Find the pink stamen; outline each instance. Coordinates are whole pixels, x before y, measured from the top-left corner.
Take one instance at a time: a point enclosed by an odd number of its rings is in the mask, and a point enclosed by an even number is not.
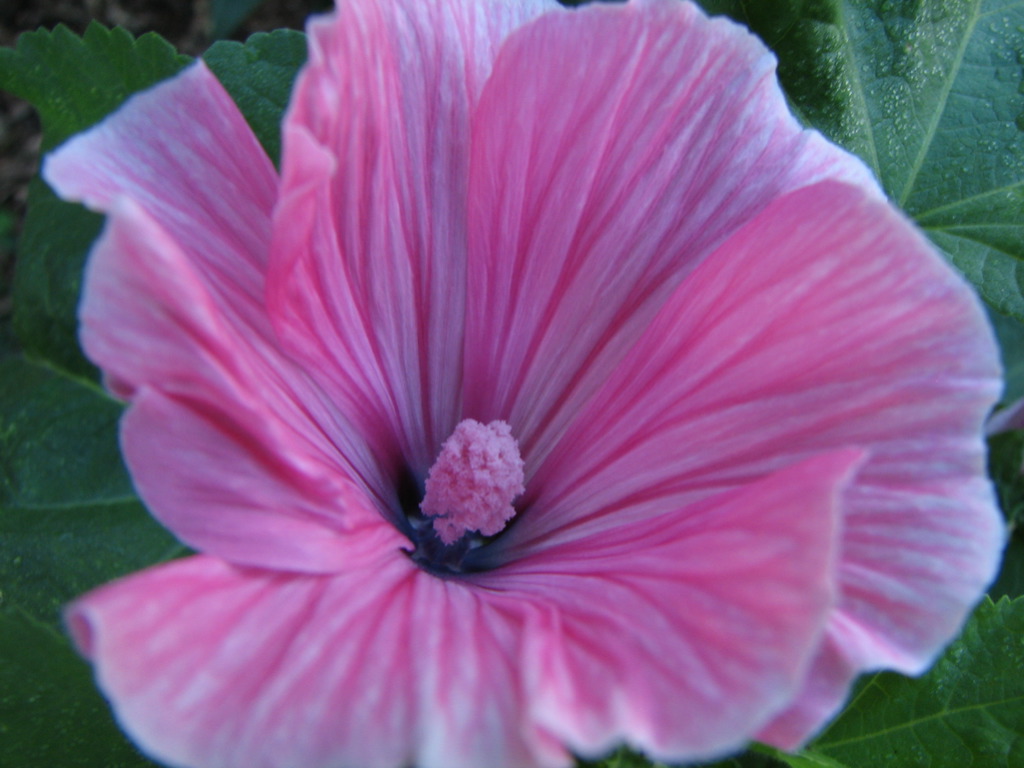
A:
[[[459,423],[452,434],[445,442],[426,480],[426,492],[420,507],[425,516],[434,517],[433,526],[443,544],[451,545],[470,530],[489,536],[499,533],[516,513],[512,501],[524,491],[524,464],[509,425],[503,421],[493,421],[486,425],[470,418]]]

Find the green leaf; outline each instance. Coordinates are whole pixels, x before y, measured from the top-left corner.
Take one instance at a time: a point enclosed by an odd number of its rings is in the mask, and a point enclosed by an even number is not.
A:
[[[264,0],[211,0],[211,14],[213,23],[212,36],[216,39],[221,39],[231,34]]]
[[[0,359],[0,740],[3,744],[0,764],[28,768],[58,766],[151,766],[121,734],[93,684],[88,668],[59,634],[61,606],[69,600],[98,585],[145,566],[183,553],[183,548],[138,504],[118,452],[117,423],[123,408],[94,385],[19,357]]]
[[[1024,629],[1024,599],[1002,600],[997,605],[987,600],[980,605],[960,637],[925,676],[915,680],[890,673],[875,674],[862,687],[838,719],[799,756],[811,761],[805,765],[835,768],[1016,768],[1024,764]]]
[[[785,768],[786,763],[777,758],[776,750],[755,744],[756,751],[752,750],[723,760],[710,763],[693,764],[690,768]],[[602,760],[593,762],[580,760],[576,761],[578,768],[669,768],[664,763],[653,761],[641,754],[627,748],[620,748]],[[784,755],[787,759],[792,756]]]
[[[1010,537],[1003,555],[1003,559],[999,575],[995,582],[989,589],[988,594],[994,600],[1005,597],[1013,599],[1024,596],[1024,531],[1018,527]]]
[[[133,500],[110,504],[85,504],[63,507],[20,509],[0,509],[0,581],[4,605],[14,605],[37,620],[55,627],[60,625],[60,612],[68,602],[99,585],[186,552],[184,548],[150,516],[141,503]]]
[[[156,765],[148,760],[120,733],[105,702],[94,686],[90,669],[76,654],[65,639],[53,630],[16,611],[0,609],[0,741],[3,745],[0,764],[14,768],[150,768]]]
[[[202,58],[222,83],[240,109],[259,140],[275,164],[279,162],[281,137],[281,122],[290,97],[293,82],[307,55],[305,34],[292,30],[279,30],[269,33],[259,33],[250,37],[244,45],[236,42],[222,41],[212,46]]]
[[[151,518],[136,498],[118,452],[116,423],[123,409],[96,388],[18,358],[0,361],[0,584],[4,605],[14,605],[38,619],[56,626],[60,607],[68,600],[97,585],[180,553],[185,550]]]
[[[763,0],[705,0],[705,6],[713,12],[725,12],[752,27],[778,55],[780,80],[800,118],[866,160],[892,199],[910,214],[995,309],[1024,321],[1024,94],[1021,65],[1024,60],[1024,5],[1015,0]]]
[[[1003,404],[1010,404],[1024,397],[1024,323],[996,312],[989,312],[989,317],[995,331],[1000,347],[1005,377],[1005,390],[1002,397]]]
[[[178,72],[189,60],[156,34],[148,33],[137,40],[121,28],[109,30],[94,22],[80,38],[62,25],[51,31],[43,30],[22,34],[18,39],[16,48],[0,48],[0,87],[30,102],[39,111],[44,128],[43,150],[52,148],[72,135],[96,123],[119,106],[130,94],[148,87]]]
[[[15,356],[20,352],[20,348],[11,329],[9,318],[0,318],[0,360]]]
[[[752,750],[728,759],[709,764],[701,764],[698,768],[784,768],[788,763],[778,758],[779,753],[771,748],[755,744]],[[788,754],[783,756],[789,758]]]
[[[124,29],[109,30],[93,22],[81,39],[64,27],[21,34],[16,48],[0,48],[0,86],[31,102],[40,113],[44,127],[43,149],[51,149],[72,135],[91,126],[121,105],[128,96],[178,72],[189,61],[158,36],[150,33],[135,40]],[[25,353],[79,376],[97,378],[97,373],[81,354],[76,341],[76,310],[80,291],[82,267],[88,251],[100,228],[102,219],[79,206],[63,203],[37,178],[30,187],[27,218],[18,246],[18,258],[13,290],[14,306],[13,329]]]
[[[0,740],[3,744],[1,764],[26,768],[58,766],[152,766],[121,734],[93,684],[89,669],[60,634],[60,609],[69,600],[106,581],[181,553],[185,550],[150,517],[134,495],[117,449],[117,422],[123,408],[93,385],[19,358],[0,359]]]
[[[77,314],[83,269],[90,247],[102,228],[103,218],[81,206],[61,201],[44,182],[37,178],[30,183],[27,214],[21,239],[13,292],[14,300],[13,329],[26,354],[45,361],[76,376],[97,380],[99,373],[82,353],[77,340]]]
[[[1024,518],[1024,431],[1008,431],[989,438],[989,474],[996,488],[1001,507],[1009,525],[1010,537],[1004,553],[999,576],[989,591],[990,596],[997,598],[1004,596],[1014,598],[1024,595],[1024,528],[1020,525]]]
[[[760,746],[764,753],[763,757],[772,761],[756,765],[739,764],[732,766],[727,764],[723,766],[716,766],[713,768],[786,768],[786,765],[790,768],[845,768],[826,756],[814,754],[791,754],[766,746]],[[766,756],[771,754],[771,758]]]
[[[1011,529],[1019,526],[1024,516],[1024,476],[1021,471],[1024,466],[1024,431],[1008,431],[989,438],[989,474],[996,487],[1001,507]]]
[[[663,763],[651,761],[643,755],[627,748],[619,748],[604,758],[596,761],[577,760],[577,768],[665,768]]]
[[[9,307],[3,306],[11,295],[11,287],[10,268],[13,264],[16,236],[16,217],[13,211],[0,206],[0,358],[16,352],[17,346],[11,327],[11,320]]]
[[[17,341],[14,332],[10,313],[0,310],[0,360],[20,354],[20,346]],[[0,291],[0,297],[9,297],[11,294],[9,290]]]
[[[117,423],[123,408],[99,390],[19,358],[0,361],[0,508],[22,508],[120,502],[136,498],[121,460],[117,443]]]

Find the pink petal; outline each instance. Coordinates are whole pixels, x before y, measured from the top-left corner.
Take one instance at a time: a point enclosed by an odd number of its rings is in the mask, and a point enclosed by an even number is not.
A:
[[[130,99],[123,107],[94,128],[70,140],[46,159],[44,175],[60,194],[109,214],[109,222],[88,263],[81,311],[83,345],[92,360],[102,367],[115,393],[129,399],[138,386],[155,385],[187,396],[221,396],[228,380],[250,380],[262,357],[270,370],[282,367],[262,301],[266,254],[277,181],[273,168],[231,99],[201,61],[178,76]]]
[[[366,510],[394,504],[394,482],[377,458],[395,450],[373,431],[361,429],[334,408],[330,394],[317,387],[278,350],[263,303],[265,261],[277,178],[239,111],[206,67],[199,62],[176,78],[134,98],[102,124],[72,140],[47,160],[46,175],[62,194],[108,212],[108,225],[94,248],[87,267],[80,315],[83,348],[102,369],[113,392],[130,400],[142,389],[154,389],[197,412],[183,416],[182,424],[216,424],[195,434],[226,431],[237,439],[199,446],[130,438],[130,432],[146,433],[149,408],[135,409],[126,432],[126,456],[150,510],[190,545],[250,564],[319,569],[335,567],[329,546],[318,543],[313,557],[307,539],[335,538],[338,530],[364,524]],[[278,525],[288,528],[296,511],[320,505],[318,526],[292,545],[272,535],[265,514],[273,513],[264,502],[249,518],[235,514],[211,524],[216,507],[196,506],[196,499],[211,498],[205,475],[194,473],[195,456],[218,452],[217,473],[249,468],[255,458],[282,448],[277,471],[261,482],[254,473],[248,494],[257,499],[288,496],[286,477],[295,486],[290,503],[280,504]]]
[[[528,553],[657,514],[668,505],[685,506],[722,490],[742,485],[802,458],[846,446],[866,449],[871,457],[844,495],[841,599],[828,631],[850,669],[889,667],[912,673],[923,670],[955,632],[996,571],[1004,529],[986,475],[982,424],[1000,389],[1000,371],[992,334],[971,291],[893,209],[849,186],[824,182],[780,199],[727,241],[680,286],[637,345],[528,484],[520,522],[505,535],[508,554]],[[849,676],[832,681],[843,689]]]
[[[846,658],[839,643],[832,639],[829,632],[819,648],[818,652],[806,675],[805,682],[794,702],[760,731],[757,735],[757,740],[775,745],[783,749],[795,750],[816,730],[839,711],[847,697],[851,683],[858,673],[855,664]]]
[[[336,568],[339,531],[375,523],[400,539],[381,517],[365,483],[353,485],[360,476],[384,480],[369,456],[362,455],[362,476],[344,459],[367,453],[350,433],[333,422],[322,395],[269,346],[257,351],[242,327],[232,326],[179,246],[134,202],[121,197],[115,204],[87,267],[81,316],[83,345],[91,357],[104,365],[108,378],[134,400],[123,426],[123,449],[138,491],[156,517],[192,546],[243,563],[317,571]]]
[[[1004,542],[1004,527],[986,478],[935,480],[925,489],[920,478],[936,471],[926,469],[927,449],[922,449],[911,481],[917,488],[851,487],[849,494],[843,562],[839,572],[843,598],[828,628],[828,637],[806,678],[805,689],[791,706],[758,734],[758,739],[785,749],[795,749],[838,713],[857,674],[886,667],[912,675],[924,673],[958,632],[969,611],[996,575]],[[872,477],[885,471],[865,468],[864,484],[870,486]]]
[[[843,451],[792,468],[750,487],[629,531],[628,537],[604,537],[467,581],[438,579],[393,550],[368,553],[357,539],[336,575],[313,576],[242,569],[202,556],[151,569],[92,592],[69,608],[68,623],[79,648],[90,659],[122,725],[148,753],[173,765],[261,768],[419,765],[428,768],[523,768],[571,764],[555,737],[593,753],[620,737],[665,754],[683,757],[727,750],[786,700],[813,648],[832,597],[837,491],[861,456]],[[594,655],[589,638],[611,631],[617,640]]]
[[[776,745],[781,750],[795,751],[823,724],[838,714],[850,691],[850,686],[861,671],[845,649],[843,641],[836,638],[837,628],[843,621],[843,613],[836,613],[809,670],[802,689],[791,705],[780,713],[757,734],[757,740]]]
[[[546,15],[508,37],[473,116],[469,230],[470,250],[464,399],[465,416],[484,421],[507,419],[522,444],[529,473],[539,465],[569,421],[643,331],[675,286],[733,231],[782,193],[827,177],[846,178],[874,189],[867,170],[855,159],[801,128],[789,112],[774,76],[775,59],[750,33],[723,19],[707,20],[693,3],[665,2],[594,4],[568,14]]]
[[[122,444],[135,487],[155,517],[191,547],[235,563],[300,572],[336,572],[344,567],[386,551],[397,552],[410,543],[383,517],[368,496],[340,471],[333,474],[307,466],[297,459],[302,450],[290,450],[296,441],[268,420],[231,418],[224,413],[171,399],[147,388],[137,395],[122,422]]]
[[[274,170],[236,106],[201,60],[178,76],[134,97],[100,124],[75,137],[45,159],[44,176],[61,195],[111,215],[109,223],[88,264],[81,313],[83,344],[91,359],[103,368],[115,393],[128,399],[140,385],[159,385],[186,395],[210,394],[226,385],[207,381],[248,377],[259,356],[271,356],[270,327],[262,306],[266,253],[277,182]]]
[[[571,765],[569,757],[547,736],[527,726],[519,673],[522,639],[519,627],[532,620],[527,606],[465,584],[440,580],[419,570],[406,557],[388,554],[366,569],[349,570],[330,577],[278,574],[234,568],[211,558],[197,557],[152,569],[94,591],[71,606],[67,619],[79,648],[94,662],[100,686],[111,700],[120,723],[147,753],[170,764],[204,768],[398,768],[413,764],[426,768],[519,768]]]
[[[230,97],[201,60],[177,76],[131,98],[122,108],[92,129],[71,139],[45,160],[43,176],[64,199],[80,201],[97,210],[110,212],[119,198],[130,198],[165,229],[186,255],[218,303],[252,334],[267,336],[270,329],[262,305],[267,247],[270,235],[270,215],[276,199],[277,179],[273,166]]]
[[[409,463],[424,474],[459,419],[465,291],[467,169],[470,113],[502,39],[514,28],[557,4],[544,0],[494,3],[483,0],[370,0],[343,4],[334,16],[315,20],[309,26],[310,58],[296,85],[284,132],[282,201],[276,215],[269,301],[279,332],[296,354],[344,393],[349,408],[366,411],[369,403],[379,403]]]
[[[669,763],[711,758],[740,748],[768,718],[789,702],[801,684],[834,601],[841,492],[864,455],[856,451],[839,451],[809,460],[742,487],[682,509],[667,509],[660,516],[567,542],[488,575],[483,583],[532,596],[536,601],[557,605],[556,617],[528,663],[534,689],[531,705],[538,720],[577,752],[594,757],[623,741]]]

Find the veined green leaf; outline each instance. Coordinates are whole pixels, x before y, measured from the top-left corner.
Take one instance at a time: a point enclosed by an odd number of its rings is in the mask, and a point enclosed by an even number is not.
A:
[[[259,33],[250,37],[245,44],[223,41],[212,46],[202,58],[222,83],[240,109],[259,140],[275,164],[279,161],[281,124],[295,77],[306,59],[306,40],[304,34],[291,30],[277,30],[271,33]]]
[[[1024,5],[1018,0],[760,0],[704,0],[711,12],[725,12],[752,27],[778,55],[780,79],[794,108],[804,121],[858,155],[872,168],[892,200],[909,213],[994,308],[1024,321],[1024,44]]]
[[[915,680],[891,673],[876,674],[865,683],[839,718],[801,754],[805,758],[831,768],[1016,768],[1024,764],[1024,629],[1024,598],[1011,601],[1005,598],[996,603],[987,600],[979,606],[960,638],[950,647],[930,672]]]
[[[0,89],[7,90],[28,101],[39,111],[44,129],[43,150],[53,148],[72,135],[96,123],[119,106],[128,96],[176,73],[188,62],[188,58],[178,54],[163,38],[151,33],[136,39],[121,28],[110,30],[93,22],[81,38],[64,27],[21,34],[15,48],[0,48]]]

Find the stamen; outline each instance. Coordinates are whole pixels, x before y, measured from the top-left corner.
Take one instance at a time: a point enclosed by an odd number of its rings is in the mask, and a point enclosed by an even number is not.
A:
[[[487,536],[499,533],[516,513],[512,501],[524,491],[524,464],[509,425],[503,421],[493,421],[486,425],[468,418],[459,423],[452,434],[445,442],[426,480],[424,498],[419,507],[425,516],[432,517],[435,531],[444,544],[451,545],[468,532],[475,531]]]

